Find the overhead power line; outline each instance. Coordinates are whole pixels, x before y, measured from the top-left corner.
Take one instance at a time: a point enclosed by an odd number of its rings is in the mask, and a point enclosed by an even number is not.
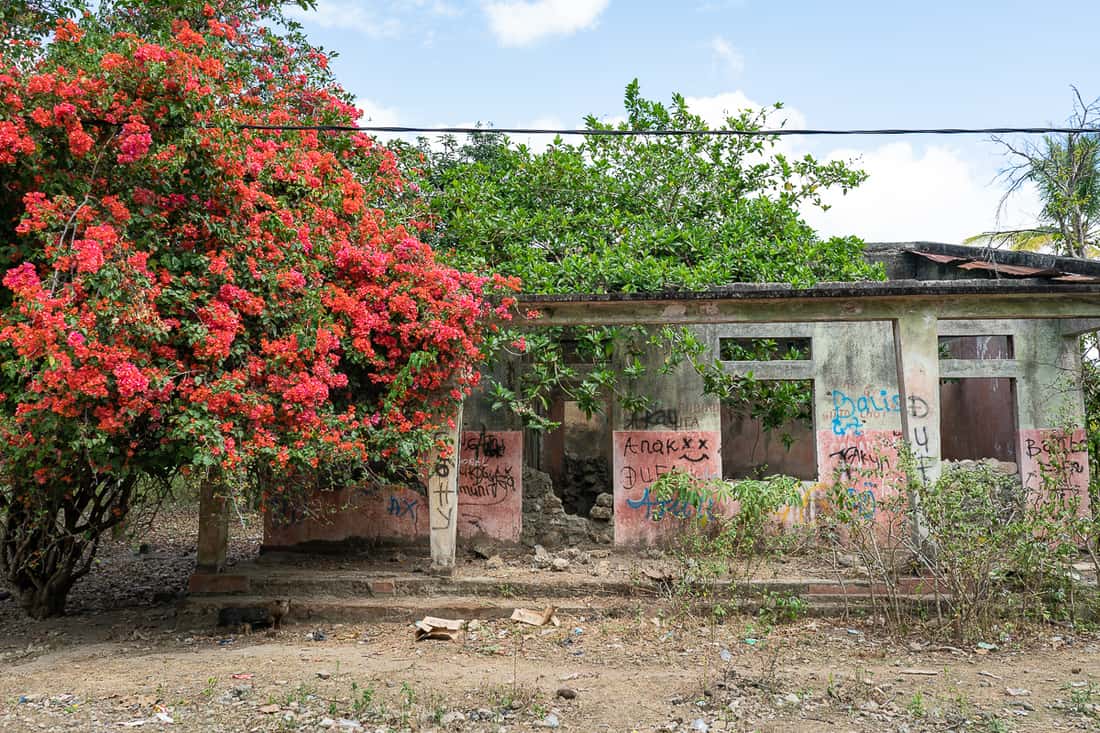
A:
[[[578,129],[453,127],[384,126],[378,125],[356,126],[326,125],[281,125],[241,124],[238,129],[302,131],[333,131],[385,133],[456,134],[545,134],[567,136],[684,136],[709,136],[756,137],[779,136],[850,136],[859,135],[882,136],[927,135],[1020,134],[1100,134],[1100,129],[1076,127],[999,127],[977,128],[896,128],[874,129],[788,129],[724,130],[668,129],[638,130],[634,129]]]

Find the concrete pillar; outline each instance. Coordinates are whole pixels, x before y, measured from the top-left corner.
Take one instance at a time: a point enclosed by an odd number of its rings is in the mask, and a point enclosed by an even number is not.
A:
[[[454,428],[442,428],[434,435],[437,445],[433,446],[429,459],[429,472],[427,484],[430,518],[430,544],[433,572],[445,575],[453,573],[455,563],[458,511],[459,452],[462,423],[462,406],[460,402],[452,417]],[[445,450],[441,450],[439,443],[449,449],[449,455],[444,455]]]
[[[935,313],[927,308],[902,314],[894,323],[894,335],[903,433],[911,446],[916,466],[916,479],[931,484],[938,479],[941,469],[940,398],[940,379],[937,318]]]
[[[219,480],[219,475],[215,473],[203,480],[200,490],[200,508],[196,564],[199,571],[219,573],[225,569],[228,535],[228,502],[224,492],[224,488]]]

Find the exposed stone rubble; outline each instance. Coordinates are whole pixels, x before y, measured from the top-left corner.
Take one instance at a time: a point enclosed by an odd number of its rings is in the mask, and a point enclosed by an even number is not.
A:
[[[555,494],[549,474],[529,467],[523,467],[523,525],[521,541],[526,546],[544,545],[549,548],[570,547],[586,543],[609,544],[613,543],[613,528],[608,521],[594,521],[584,517],[568,514],[564,509],[561,498]]]
[[[592,507],[596,497],[600,494],[610,490],[609,482],[610,470],[607,458],[601,455],[592,457],[572,455],[567,451],[564,456],[562,486],[558,487],[558,493],[562,498],[564,507],[572,514],[586,515]]]

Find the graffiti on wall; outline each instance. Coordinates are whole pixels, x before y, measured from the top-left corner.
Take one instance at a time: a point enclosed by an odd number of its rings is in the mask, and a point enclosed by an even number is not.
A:
[[[452,490],[450,478],[458,459],[453,450],[446,456],[442,450],[437,452],[435,461],[429,472],[427,487],[430,499],[434,499],[434,507],[430,511],[430,520],[429,525],[431,530],[446,530],[450,528],[455,519],[457,504],[456,492]],[[447,445],[451,439],[451,431],[439,430],[432,436],[433,444]]]
[[[893,414],[901,415],[902,399],[898,392],[880,388],[871,388],[860,394],[849,395],[844,389],[834,389],[830,394],[832,398],[833,406],[830,412],[832,431],[837,436],[853,435],[858,436],[862,434],[862,428],[868,420],[885,418]],[[929,413],[929,406],[926,400],[916,395],[910,395],[905,401],[909,417],[920,418],[927,417]]]
[[[359,486],[336,492],[320,492],[309,500],[317,504],[316,511],[307,514],[300,502],[289,501],[280,495],[273,502],[265,528],[267,544],[286,546],[313,540],[338,541],[353,537],[390,540],[412,540],[427,537],[433,523],[445,530],[455,520],[459,537],[484,536],[504,541],[518,541],[522,518],[522,433],[518,431],[491,431],[483,430],[462,432],[458,455],[435,460],[427,469],[427,489],[421,486]],[[431,491],[439,502],[439,506],[429,507],[426,491]],[[450,490],[449,480],[457,469],[457,494]],[[440,430],[439,439],[450,440],[450,433]]]
[[[1020,446],[1018,456],[1021,477],[1026,488],[1040,495],[1054,491],[1059,491],[1064,499],[1080,498],[1079,511],[1086,511],[1089,503],[1088,490],[1088,448],[1084,429],[1079,428],[1072,431],[1057,429],[1025,429],[1019,431]]]
[[[719,431],[678,431],[614,431],[613,436],[613,451],[615,540],[617,544],[646,544],[668,535],[683,520],[697,516],[700,512],[712,514],[723,510],[713,504],[699,507],[674,500],[659,500],[652,493],[650,486],[660,476],[678,469],[701,478],[718,478],[721,474]]]
[[[484,427],[477,431],[463,431],[460,441],[458,491],[458,531],[460,536],[486,535],[494,539],[509,541],[519,541],[522,518],[522,474],[523,444],[521,431],[487,431]]]
[[[713,404],[702,403],[694,404],[678,404],[674,407],[664,407],[658,406],[648,410],[629,413],[626,417],[624,426],[626,430],[698,430],[700,426],[700,418],[705,415],[715,414],[717,407]]]
[[[855,509],[865,519],[883,523],[891,519],[880,509],[886,499],[906,484],[899,464],[897,446],[902,437],[901,431],[864,431],[857,435],[838,436],[832,430],[818,432],[819,470],[821,482],[831,485],[835,483],[852,498]]]

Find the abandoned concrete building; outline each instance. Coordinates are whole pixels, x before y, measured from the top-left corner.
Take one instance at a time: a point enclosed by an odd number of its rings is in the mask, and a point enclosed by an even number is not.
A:
[[[872,461],[888,470],[862,476],[848,488],[870,512],[889,485],[899,439],[910,442],[922,480],[934,481],[947,461],[987,459],[1033,488],[1052,449],[1070,456],[1073,487],[1086,491],[1088,462],[1084,442],[1079,335],[1100,328],[1100,262],[924,242],[868,245],[865,256],[884,265],[888,278],[880,282],[823,283],[801,291],[784,285],[734,283],[711,291],[527,297],[521,307],[541,311],[540,326],[619,325],[690,326],[731,373],[752,372],[758,379],[792,381],[808,396],[810,418],[789,425],[790,449],[772,432],[703,393],[700,377],[686,365],[670,375],[649,368],[638,387],[654,405],[643,414],[625,412],[616,403],[589,419],[563,396],[554,403],[549,416],[562,426],[547,433],[522,430],[515,419],[490,409],[488,398],[474,394],[461,408],[460,429],[447,436],[458,448],[456,456],[433,467],[425,487],[359,487],[328,497],[334,512],[323,519],[303,518],[291,509],[268,514],[264,548],[289,548],[344,541],[401,541],[430,544],[434,564],[444,569],[453,565],[457,545],[478,537],[508,543],[644,545],[661,541],[692,508],[663,511],[647,488],[657,476],[678,466],[700,476],[733,479],[780,473],[803,479],[803,501],[778,517],[786,525],[814,523],[823,485],[852,464]],[[199,543],[199,569],[216,571],[224,560],[227,510],[215,497],[204,496]],[[757,361],[736,361],[738,342],[772,339],[788,358]]]

